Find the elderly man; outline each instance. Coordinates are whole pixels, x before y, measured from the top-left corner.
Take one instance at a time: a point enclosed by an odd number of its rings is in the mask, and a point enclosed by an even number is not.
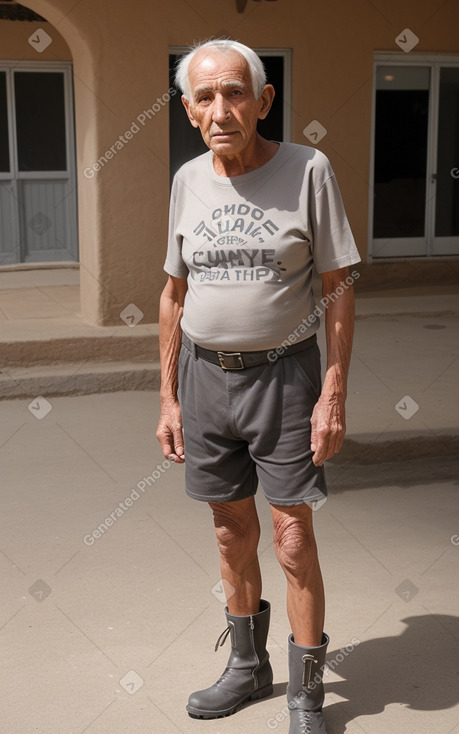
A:
[[[272,694],[272,671],[266,646],[270,611],[269,603],[261,598],[261,577],[257,554],[259,526],[254,497],[259,482],[272,511],[275,552],[287,579],[287,610],[290,623],[288,700],[290,712],[290,734],[324,734],[322,676],[328,639],[324,631],[324,592],[313,529],[312,507],[326,498],[323,463],[340,449],[345,431],[344,406],[353,332],[353,280],[347,268],[360,260],[345,214],[336,180],[327,158],[314,148],[266,140],[257,133],[257,121],[268,116],[275,89],[267,83],[262,63],[254,51],[236,41],[218,40],[199,45],[180,61],[176,77],[189,120],[199,130],[210,151],[184,165],[175,176],[171,197],[169,242],[165,269],[169,276],[160,305],[161,411],[157,435],[166,458],[185,464],[185,485],[188,496],[208,502],[212,511],[227,602],[227,625],[221,644],[230,633],[231,651],[226,670],[214,685],[191,694],[186,708],[191,717],[209,719],[233,714],[245,702]],[[313,264],[322,277],[326,309],[327,367],[321,388],[320,356],[316,341],[320,310],[315,306],[311,286]]]

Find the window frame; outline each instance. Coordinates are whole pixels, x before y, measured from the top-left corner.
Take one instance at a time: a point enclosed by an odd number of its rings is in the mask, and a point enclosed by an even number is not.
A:
[[[10,60],[0,60],[0,70],[6,72],[7,119],[8,123],[10,170],[6,172],[0,172],[0,183],[10,187],[9,206],[12,240],[18,244],[19,256],[0,259],[0,272],[4,267],[19,266],[25,263],[58,262],[78,262],[79,253],[78,238],[78,208],[76,174],[76,145],[74,111],[73,65],[71,61]],[[18,162],[14,85],[14,71],[35,73],[52,72],[62,72],[64,79],[64,102],[67,170],[63,171],[18,171]],[[29,259],[24,255],[23,246],[23,222],[19,207],[19,191],[23,185],[32,180],[50,181],[55,180],[67,181],[70,193],[66,198],[67,214],[67,225],[69,229],[69,251],[72,257],[68,259],[53,256],[49,257],[48,251],[42,257],[35,254],[34,258]]]

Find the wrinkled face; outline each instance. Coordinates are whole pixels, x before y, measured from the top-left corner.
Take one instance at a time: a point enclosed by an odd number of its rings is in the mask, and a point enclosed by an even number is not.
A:
[[[191,61],[188,72],[189,85],[191,92],[191,100],[182,99],[192,125],[199,128],[205,143],[216,154],[222,156],[233,156],[241,153],[255,137],[257,120],[265,117],[270,107],[264,94],[257,100],[253,90],[251,76],[246,60],[238,53],[232,50],[223,53],[215,49],[199,51]]]

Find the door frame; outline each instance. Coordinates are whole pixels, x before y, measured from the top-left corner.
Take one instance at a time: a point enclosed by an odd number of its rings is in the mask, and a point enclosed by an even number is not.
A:
[[[70,263],[78,262],[78,239],[76,161],[74,111],[73,76],[73,63],[66,61],[40,61],[0,60],[0,71],[6,71],[6,88],[9,146],[10,172],[0,172],[0,182],[10,182],[12,190],[11,203],[12,230],[15,242],[20,243],[20,260],[0,263],[8,266],[43,262]],[[42,171],[22,172],[18,170],[15,97],[13,80],[15,71],[36,73],[41,72],[62,72],[64,83],[64,103],[66,142],[66,155],[67,167],[66,171]],[[23,249],[24,238],[21,229],[21,218],[19,210],[18,182],[34,179],[61,179],[68,180],[70,191],[66,203],[70,238],[69,249],[75,259],[61,260],[49,260],[45,255],[43,259],[23,260]]]
[[[260,57],[265,56],[281,57],[284,59],[283,78],[283,142],[291,142],[291,122],[292,100],[292,50],[288,48],[280,48],[258,47],[253,49]]]
[[[459,257],[457,238],[451,238],[451,252],[439,255],[435,253],[434,241],[435,237],[435,220],[436,180],[434,175],[437,164],[438,121],[440,85],[440,67],[459,67],[459,54],[421,53],[412,52],[408,54],[401,52],[390,53],[386,52],[375,52],[373,62],[373,76],[371,122],[369,183],[368,192],[368,255],[366,260],[370,263],[375,261],[382,262],[408,260],[434,261]],[[376,118],[376,88],[377,68],[381,66],[426,66],[430,67],[429,114],[427,136],[426,197],[425,226],[425,238],[412,238],[414,250],[416,246],[415,240],[425,240],[425,254],[400,254],[376,255],[373,233],[374,193],[375,126]],[[398,244],[406,244],[408,238],[388,238],[384,241],[393,245],[395,252]]]

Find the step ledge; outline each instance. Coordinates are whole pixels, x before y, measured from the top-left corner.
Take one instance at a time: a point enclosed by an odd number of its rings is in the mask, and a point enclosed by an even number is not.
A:
[[[0,400],[13,399],[33,399],[39,396],[49,397],[56,396],[74,396],[108,392],[140,390],[147,390],[158,391],[160,384],[160,365],[156,362],[151,363],[111,363],[109,367],[100,364],[70,365],[45,369],[41,367],[33,367],[26,369],[11,369],[0,374]]]

